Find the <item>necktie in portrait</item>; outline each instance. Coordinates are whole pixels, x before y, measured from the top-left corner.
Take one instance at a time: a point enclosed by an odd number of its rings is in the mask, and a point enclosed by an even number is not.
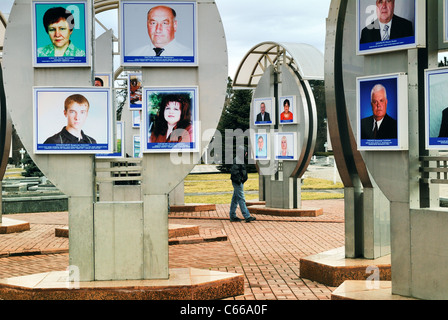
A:
[[[156,54],[156,56],[160,56],[161,54],[164,50],[163,48],[154,48],[154,50]]]

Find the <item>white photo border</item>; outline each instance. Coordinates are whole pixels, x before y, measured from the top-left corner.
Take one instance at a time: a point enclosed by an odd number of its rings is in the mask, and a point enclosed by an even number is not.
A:
[[[427,150],[448,150],[448,136],[444,136],[444,133],[440,132],[440,128],[442,127],[442,123],[446,123],[443,118],[443,111],[447,108],[448,104],[441,104],[440,110],[435,110],[434,104],[431,93],[432,87],[431,78],[434,77],[445,75],[447,79],[444,83],[448,84],[448,67],[442,67],[444,68],[426,69],[425,72],[425,146]],[[439,133],[436,138],[431,136],[431,122],[434,122],[433,118],[436,118],[435,121],[438,125],[436,128]],[[432,117],[436,112],[440,117],[440,123],[436,116]],[[444,94],[439,92],[438,91],[438,95],[442,95],[443,99]],[[448,110],[447,113],[448,116]]]
[[[117,147],[115,151],[109,154],[96,154],[97,159],[98,158],[124,158],[125,156],[125,131],[125,125],[123,121],[117,121],[116,124],[117,130],[116,128],[116,133],[117,137],[115,141],[115,146]],[[118,140],[120,140],[120,149],[118,152]]]
[[[142,110],[143,100],[143,90],[142,73],[140,72],[136,72],[134,73],[129,73],[127,77],[127,94],[128,106],[129,110]],[[140,100],[140,103],[132,103],[131,84],[131,78],[136,76],[140,84],[139,89],[136,90],[139,91]]]
[[[258,131],[260,132],[255,132],[253,135],[253,159],[257,161],[259,161],[270,160],[271,156],[270,154],[271,148],[271,134],[265,131]],[[257,152],[258,148],[258,140],[261,136],[262,137],[264,141],[264,147],[265,151],[266,152],[261,155]]]
[[[297,132],[275,132],[274,135],[274,148],[275,160],[292,161],[296,161],[298,157],[297,156]],[[293,143],[289,143],[289,146],[292,146],[293,150],[288,153],[289,154],[284,156],[279,153],[279,151],[281,148],[281,144],[280,140],[281,140],[283,136],[285,136],[287,140]]]
[[[299,122],[298,117],[299,119],[299,114],[297,104],[297,96],[295,95],[286,95],[288,96],[283,96],[279,97],[279,107],[282,111],[284,108],[283,105],[284,101],[289,100],[290,106],[290,111],[293,115],[293,119],[291,120],[282,120],[281,117],[282,112],[281,113],[279,109],[279,124],[285,125],[294,124],[298,124]]]
[[[393,74],[388,74],[362,77],[358,77],[356,81],[357,109],[357,144],[358,150],[367,151],[389,151],[408,150],[408,94],[407,90],[408,78],[406,74],[402,73],[397,73]],[[378,83],[386,85],[388,104],[387,113],[389,116],[392,111],[392,118],[396,119],[397,123],[397,138],[389,139],[362,139],[361,134],[361,120],[368,113],[363,106],[368,103],[369,107],[367,109],[371,115],[370,92],[372,85],[369,90],[361,90],[365,83],[370,85],[373,83]],[[389,101],[395,102],[396,108],[391,110]],[[396,89],[394,91],[388,90],[390,88]]]
[[[40,87],[33,87],[33,150],[35,154],[93,154],[112,153],[113,149],[112,136],[114,131],[112,128],[113,117],[112,104],[112,94],[110,88],[98,87],[72,87],[68,88]],[[53,106],[47,107],[46,113],[49,114],[55,110],[56,116],[59,120],[54,122],[54,118],[45,121],[52,124],[59,121],[64,126],[62,118],[64,106],[63,99],[73,94],[81,94],[95,99],[95,95],[100,96],[107,101],[102,101],[103,105],[101,109],[94,109],[96,105],[91,105],[89,109],[89,115],[91,120],[93,116],[98,120],[89,121],[89,127],[101,131],[102,139],[98,140],[96,144],[46,144],[41,142],[50,135],[41,133],[40,125],[46,127],[43,120],[38,118],[44,107],[39,106],[39,95],[46,94],[50,96],[51,103],[51,95],[58,97],[57,106]],[[54,133],[61,129],[59,127],[54,129]],[[102,121],[103,128],[99,125]]]
[[[154,67],[198,67],[198,30],[197,5],[196,1],[184,1],[180,2],[172,1],[147,1],[121,0],[119,4],[119,18],[120,44],[122,53],[121,58],[121,65],[125,67],[127,66]],[[128,36],[136,33],[127,30],[131,28],[131,24],[125,21],[128,9],[131,10],[131,6],[146,6],[145,10],[137,10],[137,12],[143,12],[146,19],[146,14],[149,9],[158,5],[180,8],[181,5],[184,8],[191,7],[193,16],[183,20],[188,21],[192,21],[190,40],[189,46],[193,52],[191,56],[175,56],[159,57],[144,55],[131,55],[132,50],[128,50],[127,46]],[[147,33],[146,20],[142,25],[145,31],[136,41],[149,44],[150,40]]]
[[[90,13],[91,11],[89,2],[86,0],[61,1],[41,0],[32,0],[32,42],[33,66],[37,68],[40,67],[91,67],[91,20]],[[85,57],[38,57],[38,46],[37,35],[39,27],[42,23],[41,21],[37,21],[36,13],[36,7],[41,5],[51,5],[51,7],[55,7],[60,6],[64,7],[79,6],[84,6],[84,11],[78,13],[84,17],[83,29],[84,28],[83,42]]]
[[[255,98],[252,100],[253,120],[254,125],[258,126],[275,125],[276,121],[276,114],[275,97],[263,97],[259,98]],[[264,102],[266,106],[266,112],[268,112],[270,117],[270,121],[257,121],[257,116],[260,112],[259,113],[259,108],[258,106],[263,102]],[[269,105],[269,108],[266,104],[266,101]]]
[[[407,6],[409,2],[414,1],[414,21],[413,25],[414,31],[414,35],[410,37],[406,37],[402,38],[376,42],[371,42],[363,44],[360,43],[362,26],[361,25],[361,10],[366,10],[366,8],[361,8],[360,1],[368,1],[366,0],[356,0],[356,55],[363,55],[372,54],[417,48],[422,48],[426,46],[426,28],[425,26],[426,0],[413,0],[405,1]],[[377,17],[376,13],[372,13],[372,17]],[[374,0],[372,6],[376,6]]]
[[[141,143],[143,153],[155,153],[190,152],[192,153],[199,152],[200,148],[199,125],[200,124],[199,117],[199,86],[181,86],[177,87],[143,87],[143,107],[141,119],[142,145]],[[192,105],[190,105],[191,111],[192,141],[188,142],[182,142],[178,143],[172,142],[149,142],[150,140],[151,125],[149,118],[149,113],[151,106],[149,106],[149,95],[152,94],[190,94]]]

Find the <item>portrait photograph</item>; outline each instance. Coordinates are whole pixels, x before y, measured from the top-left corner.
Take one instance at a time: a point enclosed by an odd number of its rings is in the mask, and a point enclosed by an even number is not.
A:
[[[33,101],[34,117],[34,152],[42,154],[86,154],[113,153],[113,148],[112,138],[113,134],[112,125],[113,117],[111,101],[112,97],[110,88],[90,87],[62,88],[36,87],[33,90],[34,97]]]
[[[84,67],[90,65],[90,39],[88,7],[86,0],[81,0],[77,1],[63,1],[59,2],[51,1],[33,1],[33,63],[34,67]]]
[[[439,68],[435,69],[429,69],[425,70],[425,93],[426,135],[426,149],[448,150],[448,93],[446,89],[448,84],[448,68]]]
[[[254,98],[252,105],[254,117],[254,125],[268,125],[275,124],[275,98],[271,97],[264,98]]]
[[[267,133],[255,133],[253,139],[253,147],[254,159],[257,160],[269,160],[270,158],[270,147],[271,149],[270,140],[270,135]]]
[[[142,152],[171,152],[186,151],[197,152],[199,149],[198,87],[160,87],[158,88],[144,88],[143,93],[144,101],[142,115],[142,122],[141,126],[142,134]]]
[[[119,22],[121,33],[121,66],[198,66],[197,42],[198,38],[196,1],[175,2],[167,1],[143,1],[121,0],[120,5],[120,13]]]
[[[357,40],[358,38],[357,53],[358,55],[414,48],[424,45],[424,33],[418,28],[420,19],[425,10],[424,2],[420,0],[357,0]]]
[[[128,75],[128,94],[129,108],[132,110],[141,110],[142,108],[142,77],[141,73],[133,73]]]
[[[296,96],[285,96],[279,98],[279,109],[280,115],[279,120],[280,118],[280,124],[296,124],[298,116],[296,112]]]
[[[103,73],[96,73],[94,77],[94,86],[99,87],[111,87],[111,82],[112,76],[111,74]]]
[[[139,135],[134,135],[133,138],[133,158],[140,158],[142,157],[141,146],[141,136]]]
[[[111,153],[100,154],[96,154],[96,157],[101,158],[124,158],[124,145],[125,141],[124,136],[124,122],[120,121],[116,121],[116,129],[115,133],[116,139],[114,139],[115,143],[115,147],[113,152]]]
[[[403,74],[393,74],[388,75],[357,78],[357,109],[358,113],[357,122],[357,137],[359,150],[402,150],[407,149],[407,95],[406,86],[407,76]]]
[[[297,133],[291,132],[276,132],[274,136],[275,146],[274,144],[275,154],[275,160],[296,160],[297,158],[296,141],[297,143]]]
[[[142,111],[140,110],[132,110],[132,127],[135,128],[140,128],[141,122],[141,115]]]

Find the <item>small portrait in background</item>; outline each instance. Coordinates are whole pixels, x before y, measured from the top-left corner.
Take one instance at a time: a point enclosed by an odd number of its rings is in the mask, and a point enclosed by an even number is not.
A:
[[[254,121],[255,125],[268,125],[273,124],[273,120],[275,116],[275,109],[274,98],[268,97],[266,98],[254,98],[252,105],[253,113],[255,118]]]

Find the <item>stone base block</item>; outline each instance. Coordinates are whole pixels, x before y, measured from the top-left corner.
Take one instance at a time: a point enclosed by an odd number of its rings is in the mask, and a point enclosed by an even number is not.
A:
[[[69,231],[68,227],[62,227],[60,228],[55,228],[55,236],[58,237],[63,237],[68,238],[69,236]]]
[[[169,269],[169,279],[163,280],[133,280],[77,282],[68,282],[69,276],[68,271],[57,271],[4,279],[0,279],[0,299],[9,300],[208,300],[221,299],[238,296],[244,294],[244,275],[191,268]]]
[[[323,214],[323,208],[309,208],[293,209],[289,209],[269,208],[263,205],[252,205],[248,207],[249,212],[255,214],[262,214],[276,216],[302,217],[315,217],[319,216]]]
[[[347,280],[364,280],[379,276],[380,280],[391,281],[390,255],[385,256],[377,259],[351,259],[345,257],[345,248],[341,247],[335,249],[300,259],[300,277],[312,280],[329,286],[336,287],[340,285]]]
[[[247,207],[252,206],[258,205],[259,206],[263,206],[265,205],[265,201],[255,200],[246,200],[246,205]]]
[[[169,224],[169,238],[175,238],[188,236],[195,235],[199,235],[199,226],[193,225],[183,225]]]
[[[199,234],[199,226],[193,225],[178,225],[170,224],[169,227],[169,238],[174,238],[195,235]],[[58,237],[64,237],[68,238],[69,234],[69,230],[68,227],[62,227],[60,228],[55,228],[55,236]]]
[[[333,292],[331,296],[331,300],[416,300],[416,299],[408,297],[392,294],[392,288],[391,281],[385,281],[369,282],[358,280],[349,280],[344,282]]]
[[[208,211],[212,211],[216,210],[216,205],[214,204],[187,204],[183,205],[171,205],[170,208],[170,212],[195,212]]]
[[[16,233],[30,230],[30,226],[29,222],[28,222],[12,219],[2,217],[2,221],[0,224],[0,234],[3,234]]]

